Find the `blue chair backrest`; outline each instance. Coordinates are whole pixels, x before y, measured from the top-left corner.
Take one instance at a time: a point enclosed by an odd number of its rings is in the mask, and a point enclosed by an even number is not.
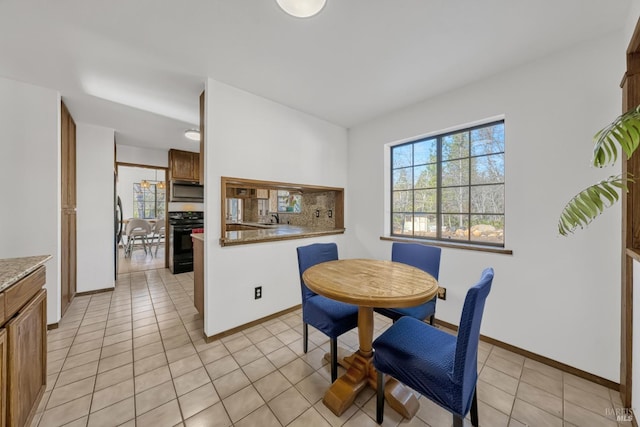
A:
[[[477,354],[481,322],[486,299],[490,291],[494,274],[493,268],[485,268],[478,283],[469,289],[466,296],[461,317],[457,338],[453,377],[455,383],[462,386],[462,413],[466,413],[470,405],[477,379]]]
[[[426,272],[438,280],[441,255],[441,248],[437,247],[413,243],[402,243],[394,242],[392,246],[392,261],[400,262],[420,269]]]
[[[334,260],[338,260],[338,251],[336,243],[316,243],[310,245],[297,248],[298,262],[301,288],[302,292],[302,303],[304,304],[306,300],[316,294],[307,287],[302,279],[302,275],[308,268],[320,263]]]

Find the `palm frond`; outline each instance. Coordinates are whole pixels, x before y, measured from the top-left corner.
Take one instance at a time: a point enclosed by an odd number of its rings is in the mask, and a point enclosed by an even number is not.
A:
[[[617,118],[610,124],[598,132],[594,137],[593,165],[599,167],[607,166],[616,162],[618,155],[618,145],[629,159],[640,143],[640,105]]]
[[[619,190],[627,191],[627,183],[634,181],[630,178],[619,175],[609,177],[609,178],[587,188],[576,195],[566,204],[560,216],[558,224],[558,230],[561,235],[565,236],[574,232],[577,227],[584,228],[607,208],[611,206],[620,199]]]

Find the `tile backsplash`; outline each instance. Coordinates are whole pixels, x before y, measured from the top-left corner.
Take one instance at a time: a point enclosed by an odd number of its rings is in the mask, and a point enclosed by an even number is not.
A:
[[[280,223],[325,229],[331,229],[335,228],[335,191],[327,191],[325,192],[306,192],[302,194],[301,213],[278,213],[280,219]],[[273,211],[265,213],[263,209],[267,203],[261,204],[259,199],[245,199],[243,213],[245,222],[269,222],[273,219],[272,215],[277,212]],[[319,216],[316,218],[316,211],[319,211]],[[329,218],[329,211],[333,215]]]

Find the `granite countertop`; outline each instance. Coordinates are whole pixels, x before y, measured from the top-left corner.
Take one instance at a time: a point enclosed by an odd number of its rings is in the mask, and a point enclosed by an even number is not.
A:
[[[285,224],[277,224],[260,229],[250,230],[227,231],[224,238],[220,242],[222,246],[252,243],[256,243],[266,241],[283,240],[319,236],[319,235],[342,234],[345,230],[344,228],[332,229],[297,226]]]
[[[202,241],[204,241],[204,233],[192,233],[191,236],[193,238]]]
[[[3,291],[38,268],[41,265],[53,257],[50,255],[43,255],[39,256],[0,259],[0,291]]]

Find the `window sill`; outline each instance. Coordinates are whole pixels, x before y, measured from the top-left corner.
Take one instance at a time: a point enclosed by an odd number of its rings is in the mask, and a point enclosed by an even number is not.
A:
[[[640,251],[637,250],[639,249],[630,248],[626,248],[626,255],[631,258],[638,262],[640,262]]]
[[[420,239],[395,236],[381,236],[379,240],[391,241],[415,243],[421,243],[439,247],[476,251],[510,255],[514,255],[512,250],[493,246],[486,246],[474,244],[467,244],[459,242],[451,242],[451,243],[439,240]]]

